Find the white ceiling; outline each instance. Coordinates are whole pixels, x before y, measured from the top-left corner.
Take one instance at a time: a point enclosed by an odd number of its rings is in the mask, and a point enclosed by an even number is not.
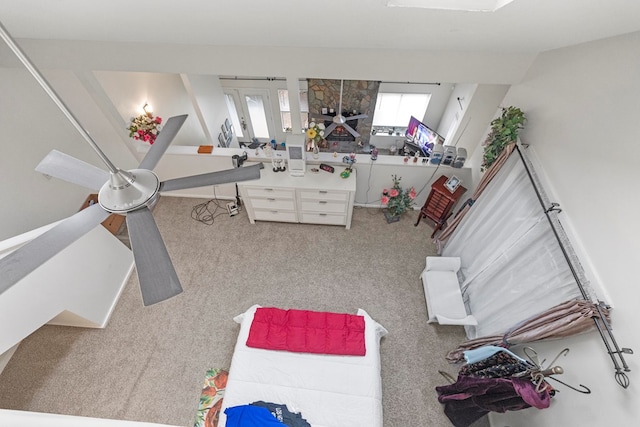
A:
[[[221,45],[374,49],[412,49],[438,51],[521,53],[534,53],[640,30],[640,0],[516,0],[494,12],[474,12],[386,6],[387,0],[99,0],[3,0],[0,4],[0,20],[15,38],[172,43],[203,45]]]

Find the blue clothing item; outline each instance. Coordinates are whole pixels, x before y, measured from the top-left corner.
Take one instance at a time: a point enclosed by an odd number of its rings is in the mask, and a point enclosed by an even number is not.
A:
[[[241,406],[228,407],[224,412],[227,417],[226,423],[226,427],[281,427],[285,425],[275,418],[267,408],[249,405],[239,405]]]
[[[463,351],[465,359],[468,364],[477,363],[475,362],[481,361],[497,353],[502,351],[507,353],[519,360],[523,362],[528,363],[525,359],[522,358],[510,351],[503,347],[496,346],[490,345],[485,346],[470,350]]]

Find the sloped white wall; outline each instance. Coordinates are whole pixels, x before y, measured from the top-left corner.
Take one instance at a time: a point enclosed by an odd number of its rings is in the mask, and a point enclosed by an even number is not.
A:
[[[519,106],[527,114],[528,122],[522,134],[522,141],[530,144],[542,163],[552,198],[561,204],[563,212],[560,216],[574,238],[580,257],[593,281],[604,288],[603,300],[614,305],[613,318],[614,333],[620,346],[633,348],[636,355],[625,355],[630,367],[631,386],[625,390],[616,383],[613,377],[613,366],[597,333],[534,346],[548,361],[565,346],[571,349],[569,354],[557,362],[566,370],[560,378],[573,385],[584,384],[593,391],[590,395],[578,394],[558,384],[560,392],[553,400],[551,408],[544,410],[533,409],[492,416],[492,425],[528,427],[552,425],[572,426],[635,425],[640,418],[640,359],[640,335],[637,330],[637,305],[640,298],[637,269],[640,264],[640,223],[637,218],[640,205],[637,195],[640,176],[636,164],[640,154],[640,105],[637,98],[640,93],[640,32],[629,35],[547,52],[539,56],[521,83],[512,87],[502,104]]]
[[[95,71],[94,75],[111,101],[115,106],[123,120],[125,129],[128,125],[131,117],[139,115],[143,113],[142,107],[147,103],[152,106],[154,115],[159,116],[165,121],[170,117],[188,113],[188,118],[172,143],[176,145],[199,145],[208,143],[197,118],[195,110],[179,74],[164,73],[112,71]]]
[[[56,179],[48,179],[33,170],[37,164],[54,148],[99,167],[103,166],[97,155],[77,132],[26,70],[0,68],[0,130],[0,166],[3,177],[0,181],[0,197],[2,204],[0,211],[0,241],[52,222],[65,218],[78,210],[91,190]],[[121,137],[98,108],[73,72],[65,70],[42,71],[43,73],[76,116],[107,155],[120,167],[130,168],[137,164],[133,156],[125,149]]]

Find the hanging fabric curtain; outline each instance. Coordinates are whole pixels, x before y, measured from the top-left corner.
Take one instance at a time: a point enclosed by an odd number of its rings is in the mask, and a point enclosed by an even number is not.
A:
[[[485,172],[482,176],[471,198],[466,202],[464,207],[439,235],[436,239],[436,243],[439,248],[442,247],[443,243],[448,239],[455,230],[458,225],[487,186],[505,163],[514,149],[516,142],[506,145],[499,157],[494,162]]]
[[[502,335],[495,335],[466,341],[454,350],[449,352],[446,358],[450,363],[456,363],[464,361],[464,351],[473,349],[488,345],[494,345],[507,348],[514,345],[549,339],[561,338],[585,332],[594,328],[593,317],[601,317],[595,303],[583,300],[576,299],[564,302],[513,327]],[[609,323],[610,321],[609,310],[601,305],[600,309]]]
[[[574,278],[541,206],[522,162],[518,156],[510,156],[486,187],[484,192],[447,242],[442,252],[443,256],[461,257],[463,279],[460,286],[467,310],[479,321],[477,326],[464,326],[469,339],[502,334],[513,325],[547,310],[558,304],[581,296]]]

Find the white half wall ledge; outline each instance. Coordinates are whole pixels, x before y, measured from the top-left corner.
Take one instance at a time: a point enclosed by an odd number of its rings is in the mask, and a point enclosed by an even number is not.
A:
[[[124,244],[103,227],[99,225],[39,267],[13,286],[0,295],[0,325],[12,325],[11,328],[0,328],[0,355],[6,352],[46,323],[58,325],[97,328],[105,328],[113,310],[134,268],[133,254]],[[26,242],[18,237],[0,243],[0,254],[5,255]],[[32,239],[51,227],[46,226],[26,234]],[[14,241],[15,247],[7,249],[5,242]]]
[[[85,417],[45,413],[0,409],[0,425],[4,426],[19,427],[31,427],[35,426],[44,427],[180,427],[171,425],[143,422]]]

